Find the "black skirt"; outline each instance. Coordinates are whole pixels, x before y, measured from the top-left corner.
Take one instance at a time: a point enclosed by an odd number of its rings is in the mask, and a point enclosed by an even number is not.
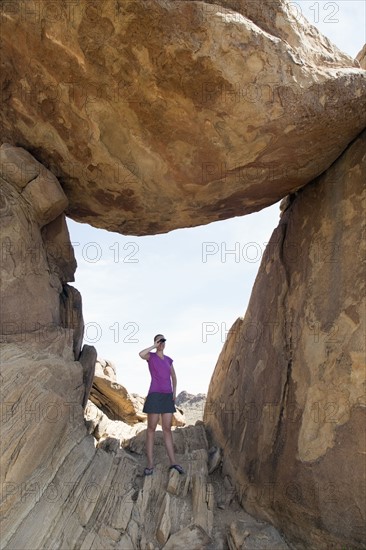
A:
[[[161,414],[168,413],[172,413],[176,412],[176,410],[173,399],[173,393],[164,393],[155,392],[148,394],[142,411],[148,414],[153,413]]]

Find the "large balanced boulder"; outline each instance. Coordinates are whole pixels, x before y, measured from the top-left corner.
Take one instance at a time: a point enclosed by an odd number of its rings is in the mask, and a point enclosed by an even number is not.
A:
[[[0,138],[28,149],[58,177],[69,200],[68,214],[74,219],[126,234],[153,234],[181,227],[188,227],[259,210],[304,185],[328,168],[366,124],[366,78],[357,61],[342,53],[302,18],[296,5],[282,0],[251,1],[221,0],[216,4],[194,1],[150,0],[51,2],[44,0],[29,7],[27,3],[5,2],[2,6],[2,59],[1,83],[3,100]]]
[[[277,525],[298,548],[340,546],[361,548],[365,537],[362,433],[365,407],[363,384],[364,344],[362,236],[360,225],[365,176],[365,134],[350,145],[366,125],[364,51],[357,61],[340,52],[300,17],[296,7],[281,0],[221,0],[220,5],[196,1],[152,0],[1,2],[2,68],[1,72],[0,195],[2,264],[0,385],[2,412],[0,461],[1,501],[1,540],[3,548],[155,548],[211,544],[218,549],[226,545],[224,521],[215,505],[228,506],[235,484],[245,508]],[[157,460],[154,475],[143,480],[145,434],[139,434],[127,452],[119,448],[119,431],[108,434],[107,421],[97,412],[85,427],[83,412],[94,377],[96,349],[82,345],[83,327],[80,294],[69,285],[76,267],[65,219],[65,211],[75,219],[127,234],[151,234],[201,224],[261,209],[289,193],[281,221],[268,247],[245,319],[236,322],[221,355],[210,387],[205,414],[216,443],[209,452],[203,425],[174,431],[177,458],[188,471],[185,477],[169,470],[161,432],[156,437]],[[240,510],[230,520],[228,547],[286,547],[266,526],[251,532]],[[94,393],[107,411],[121,410],[130,423],[139,420],[138,399],[102,376]],[[207,460],[217,457],[210,469],[218,485],[209,481]],[[100,449],[86,429],[98,431]],[[223,488],[218,472],[222,466],[227,482]],[[301,188],[333,164],[324,176]]]
[[[244,319],[238,319],[232,328],[218,361],[210,384],[204,418],[224,452],[224,467],[235,481],[246,510],[268,519],[283,531],[299,548],[363,547],[366,539],[365,502],[366,487],[365,468],[365,428],[366,424],[365,379],[365,285],[366,279],[365,252],[366,132],[364,132],[326,173],[290,198],[265,253]]]

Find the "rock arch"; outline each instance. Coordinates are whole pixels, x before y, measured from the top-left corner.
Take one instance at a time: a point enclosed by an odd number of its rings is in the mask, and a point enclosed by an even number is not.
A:
[[[136,467],[131,459],[96,450],[82,423],[83,408],[93,374],[93,350],[82,351],[81,297],[67,286],[76,267],[64,219],[64,211],[76,219],[127,234],[153,234],[255,211],[289,194],[289,198],[259,272],[246,317],[233,325],[240,341],[228,336],[210,386],[206,420],[224,450],[224,468],[235,484],[245,508],[277,525],[299,548],[311,543],[325,549],[329,542],[361,548],[365,540],[363,509],[365,490],[360,436],[363,432],[364,318],[361,301],[365,274],[362,262],[364,207],[366,92],[365,73],[357,62],[339,51],[281,1],[256,3],[221,0],[220,4],[160,0],[90,3],[83,0],[76,4],[61,1],[54,13],[41,1],[29,12],[23,3],[2,5],[4,69],[1,74],[3,99],[1,142],[2,313],[1,386],[3,411],[1,456],[3,539],[6,548],[47,546],[89,548],[120,533],[113,547],[136,544],[137,523],[126,533],[126,517],[131,518],[134,491],[127,483]],[[208,497],[193,537],[205,539],[211,503]],[[261,326],[261,340],[246,342],[244,328],[247,321]],[[122,493],[105,496],[102,489],[122,476]],[[119,511],[104,524],[104,511],[116,505]],[[166,211],[158,214],[157,205],[163,195]],[[169,515],[167,497],[159,520]],[[205,453],[194,456],[204,470]],[[40,515],[45,518],[42,528],[33,528]],[[257,426],[255,412],[267,417]],[[268,500],[257,499],[268,488]],[[91,527],[98,516],[98,533]],[[229,411],[226,395],[232,392]],[[198,500],[202,485],[195,485]]]

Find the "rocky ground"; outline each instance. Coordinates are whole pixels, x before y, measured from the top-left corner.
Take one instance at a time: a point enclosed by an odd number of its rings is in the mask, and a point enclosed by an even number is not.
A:
[[[116,380],[116,367],[108,360],[98,358],[95,365],[95,370],[89,398],[85,411],[85,417],[89,433],[95,437],[99,447],[111,444],[110,439],[114,441],[113,446],[124,446],[135,435],[146,428],[147,416],[143,411],[144,397],[133,393],[129,393],[125,387]],[[198,421],[202,421],[206,399],[206,394],[193,395],[183,390],[177,397],[176,402],[177,411],[173,416],[173,426],[182,426],[193,425]],[[161,429],[159,420],[158,431]]]
[[[61,550],[91,550],[114,549],[118,550],[203,549],[249,548],[286,549],[286,544],[275,529],[250,517],[238,504],[232,483],[227,473],[222,471],[222,458],[220,450],[211,446],[203,421],[194,426],[174,427],[173,435],[177,461],[182,465],[186,473],[182,475],[169,469],[161,430],[156,432],[154,473],[146,478],[143,474],[146,465],[145,448],[146,422],[136,421],[137,415],[129,414],[126,422],[112,420],[90,401],[86,410],[94,412],[94,418],[84,418],[82,403],[84,394],[82,365],[73,360],[71,346],[60,355],[61,335],[56,335],[44,352],[44,342],[28,343],[27,347],[14,343],[2,343],[1,348],[2,364],[1,369],[2,393],[6,405],[1,434],[2,467],[0,471],[0,480],[4,493],[0,506],[1,548],[8,550],[56,549]],[[122,415],[130,410],[130,398],[116,382],[117,397],[109,405],[109,410]],[[29,471],[33,472],[32,483],[16,482],[17,476],[26,476]],[[130,431],[121,434],[108,430],[118,425]],[[126,401],[124,410],[116,407],[117,402],[122,406],[122,396]],[[104,401],[101,390],[99,396]]]
[[[173,436],[177,461],[186,471],[182,476],[176,470],[170,471],[160,424],[155,435],[155,466],[152,476],[144,476],[146,461],[145,449],[146,417],[142,412],[144,398],[130,393],[116,381],[116,368],[108,361],[98,358],[93,385],[85,416],[88,429],[95,439],[95,445],[98,449],[114,456],[114,473],[110,480],[110,487],[124,487],[124,496],[120,497],[114,514],[110,520],[104,512],[95,516],[96,528],[78,543],[80,548],[113,548],[122,550],[137,549],[153,550],[158,549],[235,549],[286,550],[288,546],[275,529],[267,523],[257,521],[240,506],[229,476],[222,471],[222,451],[210,442],[202,419],[206,400],[206,394],[193,395],[184,390],[177,395],[176,404],[178,410],[174,417]],[[109,507],[108,503],[100,502],[101,509]]]
[[[126,550],[139,548],[150,549],[179,549],[200,550],[204,548],[210,550],[231,549],[285,550],[289,548],[278,532],[269,524],[255,520],[240,507],[229,478],[223,475],[217,453],[210,452],[204,424],[198,425],[174,429],[173,435],[177,460],[183,467],[186,473],[182,475],[175,471],[169,471],[169,465],[166,455],[161,431],[156,431],[155,444],[155,464],[154,473],[150,476],[144,476],[143,471],[146,464],[144,448],[145,432],[141,432],[129,441],[124,450],[120,449],[116,455],[115,461],[127,461],[135,467],[129,473],[134,475],[129,511],[130,517],[123,532],[115,529],[105,528],[95,538],[90,548],[115,548]],[[208,472],[214,467],[212,474]]]

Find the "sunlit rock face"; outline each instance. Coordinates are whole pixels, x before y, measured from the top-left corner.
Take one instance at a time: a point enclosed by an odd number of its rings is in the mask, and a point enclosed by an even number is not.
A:
[[[77,2],[5,2],[2,6],[2,59],[1,83],[3,100],[1,139],[29,150],[57,176],[69,200],[68,214],[76,220],[126,234],[152,234],[206,223],[259,210],[305,184],[329,167],[349,143],[366,126],[365,75],[358,63],[336,49],[300,16],[299,10],[281,1],[221,1],[219,5],[193,1],[135,0],[92,2],[81,0]]]
[[[366,137],[365,131],[325,174],[291,197],[265,253],[244,319],[238,319],[233,326],[219,358],[210,384],[204,417],[224,451],[225,468],[235,479],[246,510],[271,520],[300,548],[363,547],[366,539],[364,505],[366,484],[364,436],[365,432],[365,293],[366,271],[365,263]]]
[[[17,341],[25,343],[31,339],[41,342],[47,347],[47,341],[64,328],[72,329],[73,348],[76,359],[80,354],[83,335],[83,324],[80,295],[77,290],[66,283],[73,281],[76,263],[64,214],[68,201],[56,177],[25,150],[8,144],[2,144],[0,148],[0,193],[1,265],[0,278],[1,286],[0,333],[4,342]]]
[[[362,547],[364,539],[364,388],[364,232],[365,134],[357,137],[366,125],[364,51],[354,61],[334,47],[283,1],[222,0],[220,4],[174,0],[72,1],[46,2],[2,2],[1,141],[0,155],[1,293],[1,438],[0,461],[2,540],[3,548],[153,548],[166,544],[166,548],[241,547],[250,534],[250,544],[259,547],[266,535],[253,539],[242,509],[233,508],[235,520],[220,509],[232,506],[234,481],[245,509],[277,525],[296,548]],[[65,211],[74,219],[126,234],[153,234],[257,211],[289,194],[279,226],[275,231],[258,275],[247,314],[235,324],[221,354],[209,390],[205,415],[226,478],[208,479],[208,443],[203,425],[175,432],[176,455],[188,472],[184,478],[166,468],[162,437],[158,438],[158,462],[154,475],[141,480],[145,462],[143,433],[124,452],[116,438],[107,437],[99,449],[85,427],[83,414],[94,377],[96,349],[82,345],[83,325],[80,294],[71,285],[76,265],[65,221]],[[277,533],[266,539],[270,548],[285,548]],[[103,385],[103,406],[110,411],[112,398]],[[133,412],[135,405],[129,398],[125,410]]]
[[[356,57],[361,67],[366,70],[366,43]]]
[[[183,475],[169,468],[161,431],[156,434],[154,475],[143,477],[143,470],[146,464],[144,432],[129,441],[128,452],[120,447],[118,439],[133,427],[125,423],[124,429],[104,439],[104,429],[109,428],[106,416],[89,402],[87,409],[89,417],[88,428],[97,423],[99,445],[88,432],[83,419],[83,370],[81,364],[73,359],[72,348],[58,337],[47,347],[38,342],[25,346],[14,343],[0,344],[1,358],[1,416],[0,479],[2,494],[0,505],[1,531],[1,548],[5,550],[31,550],[43,548],[69,549],[73,548],[131,550],[142,548],[191,549],[228,547],[226,541],[234,540],[229,548],[239,548],[237,541],[250,537],[251,544],[258,548],[264,538],[271,549],[287,550],[288,546],[274,528],[252,518],[239,507],[230,480],[217,478],[213,484],[207,469],[209,448],[204,425],[190,426],[173,432],[176,456],[187,472]]]

